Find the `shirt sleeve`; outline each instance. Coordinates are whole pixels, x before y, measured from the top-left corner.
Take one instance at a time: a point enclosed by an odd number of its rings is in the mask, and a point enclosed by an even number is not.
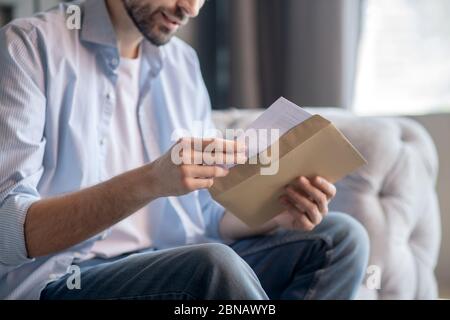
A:
[[[199,106],[199,113],[197,118],[203,123],[204,137],[216,136],[215,132],[216,130],[215,126],[212,120],[212,111],[210,99],[207,89],[202,76],[199,61],[197,56],[195,53],[194,58],[195,63],[194,65],[196,69],[194,73],[196,77],[195,81],[197,85],[198,93],[197,98],[199,99],[196,106]],[[215,201],[207,190],[199,190],[199,197],[206,228],[206,235],[210,238],[221,240],[219,229],[219,226],[225,212],[225,208]]]
[[[0,264],[6,266],[18,266],[34,260],[28,258],[26,247],[24,228],[25,220],[29,207],[41,198],[36,188],[43,174],[43,160],[45,145],[44,131],[46,108],[44,73],[41,59],[38,50],[36,30],[31,29],[27,30],[12,24],[0,30],[0,178]]]

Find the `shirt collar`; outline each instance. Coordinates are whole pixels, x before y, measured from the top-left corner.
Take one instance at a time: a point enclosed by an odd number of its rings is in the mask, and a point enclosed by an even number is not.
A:
[[[81,33],[81,40],[95,44],[110,47],[117,48],[117,41],[113,25],[106,7],[105,0],[88,0],[84,2],[83,13],[83,17]]]
[[[111,54],[104,55],[109,59],[119,61],[120,57],[117,45],[117,40],[113,24],[109,15],[105,0],[86,0],[83,9],[83,18],[80,37],[82,41],[105,48],[104,49]],[[163,47],[158,47],[152,44],[148,40],[143,40],[142,47],[142,60],[147,63],[151,76],[156,77],[163,67]],[[107,64],[113,69],[117,69],[118,64],[110,63]]]

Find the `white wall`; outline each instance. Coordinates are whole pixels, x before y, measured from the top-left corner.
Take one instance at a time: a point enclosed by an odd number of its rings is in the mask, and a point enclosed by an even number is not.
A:
[[[441,209],[442,229],[442,242],[438,266],[436,271],[440,288],[441,297],[450,298],[450,114],[432,115],[412,117],[426,127],[434,140],[438,149],[440,165],[440,171],[437,188],[438,190]]]

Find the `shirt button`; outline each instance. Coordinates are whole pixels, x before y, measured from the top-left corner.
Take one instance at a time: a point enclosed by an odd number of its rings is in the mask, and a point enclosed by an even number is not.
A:
[[[119,64],[119,60],[117,58],[113,58],[111,61],[111,63],[113,66],[117,66]]]
[[[106,145],[105,144],[105,139],[100,139],[99,144],[102,146]]]

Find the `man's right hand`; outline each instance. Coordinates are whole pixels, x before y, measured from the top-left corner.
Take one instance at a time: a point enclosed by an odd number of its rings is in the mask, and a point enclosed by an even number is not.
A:
[[[29,257],[34,258],[56,253],[71,247],[96,235],[129,216],[157,198],[171,196],[177,196],[189,193],[196,190],[211,187],[215,178],[224,176],[229,172],[219,164],[245,163],[245,148],[234,141],[226,141],[218,139],[203,140],[189,139],[182,139],[166,154],[152,163],[120,175],[94,186],[72,193],[40,200],[36,202],[29,208],[25,223],[25,232],[26,244]],[[180,146],[192,144],[191,154],[180,151]],[[210,148],[216,146],[220,148]]]
[[[165,155],[148,165],[150,192],[156,197],[179,196],[198,190],[212,187],[215,178],[226,176],[229,172],[223,164],[240,164],[245,163],[246,159],[245,150],[245,145],[240,142],[231,140],[215,139],[207,139],[183,138],[178,141]]]

